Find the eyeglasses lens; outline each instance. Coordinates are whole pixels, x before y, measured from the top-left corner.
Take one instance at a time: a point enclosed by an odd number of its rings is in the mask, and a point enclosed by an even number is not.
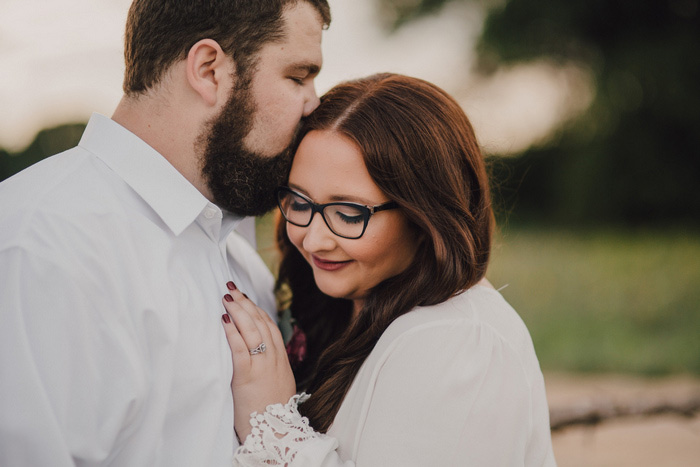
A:
[[[368,213],[364,212],[361,206],[353,206],[341,204],[331,204],[324,207],[322,214],[327,225],[333,233],[346,238],[358,238],[362,235],[365,225],[365,220]],[[298,226],[308,226],[311,222],[314,211],[312,204],[300,196],[290,191],[281,191],[279,194],[279,203],[282,213],[287,221]]]
[[[308,225],[310,223],[313,212],[312,207],[305,199],[290,192],[280,192],[279,198],[279,202],[281,210],[285,218],[290,222],[297,225],[304,226]]]
[[[364,227],[364,223],[365,217],[363,211],[357,207],[342,205],[329,205],[324,210],[324,216],[328,224],[332,231],[341,236],[352,238],[357,238],[362,234]]]

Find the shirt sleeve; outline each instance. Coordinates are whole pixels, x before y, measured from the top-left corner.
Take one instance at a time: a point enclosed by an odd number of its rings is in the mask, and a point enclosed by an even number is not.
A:
[[[110,278],[104,269],[88,268],[83,264],[66,264],[70,257],[58,262],[50,253],[39,255],[19,247],[11,247],[0,252],[0,465],[21,465],[84,466],[101,465],[109,455],[120,436],[129,436],[124,430],[138,413],[138,408],[148,383],[136,356],[138,350],[123,316],[113,310],[119,306],[115,298],[106,293]]]
[[[531,390],[518,353],[490,327],[459,320],[452,323],[428,324],[404,333],[387,350],[380,367],[358,443],[356,461],[358,466],[400,465],[405,467],[433,465],[455,465],[470,466],[501,465],[516,466],[525,465],[527,445],[532,424],[531,409]]]

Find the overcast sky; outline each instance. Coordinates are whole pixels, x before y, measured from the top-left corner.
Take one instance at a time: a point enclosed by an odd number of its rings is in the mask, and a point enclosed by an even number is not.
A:
[[[502,71],[488,79],[479,78],[470,73],[474,58],[473,46],[483,22],[483,13],[476,7],[453,5],[439,14],[410,25],[392,35],[382,29],[378,20],[373,0],[330,0],[334,22],[323,37],[324,67],[316,83],[320,94],[339,81],[382,71],[398,72],[424,78],[444,88],[458,99],[474,124],[480,142],[490,152],[512,153],[546,136],[560,119],[586,104],[585,80],[570,70],[558,70],[542,64],[521,66]],[[131,0],[3,0],[0,4],[0,146],[16,151],[29,143],[40,128],[67,122],[86,121],[93,110],[110,116],[121,96],[123,35],[125,18]]]

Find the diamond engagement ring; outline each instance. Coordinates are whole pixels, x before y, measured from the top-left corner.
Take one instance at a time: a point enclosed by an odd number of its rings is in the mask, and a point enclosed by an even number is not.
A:
[[[249,350],[250,355],[253,355],[260,354],[266,351],[266,345],[264,342],[255,348]]]

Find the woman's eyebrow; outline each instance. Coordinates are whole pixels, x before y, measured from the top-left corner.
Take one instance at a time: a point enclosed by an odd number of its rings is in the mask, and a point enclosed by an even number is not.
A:
[[[351,202],[360,204],[365,205],[371,205],[375,204],[371,201],[362,197],[346,195],[334,195],[330,197],[331,202],[339,201],[340,202]]]
[[[377,204],[382,204],[387,201],[380,202],[376,203],[377,202],[358,196],[337,194],[335,195],[331,195],[328,202],[351,202],[364,205],[371,206]],[[299,186],[291,183],[287,186],[292,189],[304,195],[313,201],[319,204],[326,204],[324,203],[320,203],[316,200],[305,190]]]

